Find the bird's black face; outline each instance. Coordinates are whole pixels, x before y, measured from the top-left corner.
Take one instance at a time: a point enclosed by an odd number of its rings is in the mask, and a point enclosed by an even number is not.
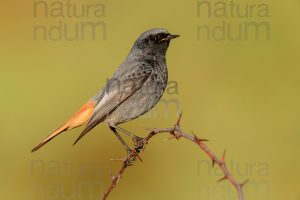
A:
[[[159,31],[155,32],[148,32],[148,34],[142,35],[137,41],[137,47],[142,50],[143,50],[144,53],[154,53],[165,54],[169,45],[171,39],[173,39],[179,37],[179,35],[173,35],[169,33],[167,31],[163,31],[157,32]]]

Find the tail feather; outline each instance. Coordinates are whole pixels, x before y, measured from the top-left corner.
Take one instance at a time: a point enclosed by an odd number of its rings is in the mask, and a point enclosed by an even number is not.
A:
[[[52,133],[40,143],[32,149],[32,152],[34,152],[40,148],[51,140],[58,135],[63,132],[67,130],[69,127],[65,125],[62,126]]]
[[[95,104],[93,101],[89,101],[89,102],[82,106],[82,108],[65,124],[56,130],[52,133],[39,144],[31,150],[34,152],[40,148],[51,140],[58,135],[63,132],[80,126],[84,124],[88,121],[92,114],[95,106]]]

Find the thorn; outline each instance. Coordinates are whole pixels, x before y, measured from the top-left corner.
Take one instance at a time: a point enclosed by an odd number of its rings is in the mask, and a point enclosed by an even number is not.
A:
[[[178,119],[176,123],[176,125],[180,126],[181,116],[182,118],[182,111],[179,115]]]
[[[117,177],[113,175],[111,177],[112,181],[115,181]]]
[[[226,174],[225,176],[221,178],[216,182],[220,182],[223,181],[227,179],[227,178]]]
[[[194,137],[195,142],[198,144],[202,142],[206,142],[209,140],[205,139],[201,139],[196,136],[192,130],[192,133]]]
[[[182,136],[180,135],[176,135],[176,133],[173,135],[175,135],[175,139],[179,140]]]
[[[119,180],[120,176],[121,175],[113,176],[112,174],[112,181],[113,187],[117,187],[116,186]]]
[[[215,161],[216,162],[213,158],[212,160],[212,169],[215,165]]]
[[[181,137],[181,135],[176,133],[176,130],[172,130],[174,131],[170,132],[171,136],[171,137],[167,139],[171,140],[169,139],[175,139],[179,140]]]
[[[115,177],[111,171],[110,174],[112,181],[114,181]]]
[[[223,163],[225,162],[226,150],[224,150],[221,160]]]
[[[247,184],[249,180],[248,178],[247,180],[246,180],[240,184],[240,187],[244,187],[246,183]]]
[[[142,151],[145,152],[146,146],[147,143],[143,146]]]
[[[143,161],[139,155],[137,154],[138,159],[142,162],[143,162]]]

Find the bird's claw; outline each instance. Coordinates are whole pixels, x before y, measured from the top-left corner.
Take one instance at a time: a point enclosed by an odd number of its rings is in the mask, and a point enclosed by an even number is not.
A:
[[[139,136],[135,136],[133,137],[132,138],[132,139],[134,143],[134,147],[138,154],[140,151],[140,150],[144,148],[144,138],[138,137]]]
[[[137,158],[142,162],[143,162],[141,158],[139,156],[139,151],[135,149],[136,150],[132,150],[131,149],[127,150],[127,156],[125,158],[115,159],[110,159],[113,161],[122,161],[125,166],[129,166],[133,165],[133,163],[136,159]]]
[[[127,152],[127,157],[124,161],[124,164],[128,166],[131,166],[135,160],[138,155],[138,152],[135,150],[131,150],[130,148]]]

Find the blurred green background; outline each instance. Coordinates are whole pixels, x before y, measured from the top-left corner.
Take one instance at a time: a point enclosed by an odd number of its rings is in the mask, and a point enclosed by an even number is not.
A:
[[[31,200],[35,199],[80,200],[100,199],[101,195],[111,182],[110,173],[116,173],[121,164],[109,159],[125,156],[125,151],[105,124],[99,125],[73,148],[72,145],[82,129],[72,130],[61,135],[33,155],[30,151],[37,143],[64,122],[103,85],[124,59],[138,35],[148,29],[155,27],[163,27],[174,33],[181,34],[180,38],[172,41],[167,56],[169,71],[169,80],[178,82],[178,95],[170,92],[163,95],[163,100],[177,102],[166,105],[160,104],[146,116],[123,125],[123,127],[141,136],[146,135],[145,127],[170,127],[176,120],[178,111],[183,111],[182,127],[186,132],[194,131],[199,137],[210,139],[209,146],[219,157],[226,148],[228,164],[234,176],[240,181],[251,179],[245,188],[246,200],[285,199],[300,200],[299,185],[300,169],[299,149],[300,79],[300,42],[299,37],[300,1],[275,2],[270,0],[262,1],[234,1],[236,9],[243,13],[254,4],[252,16],[239,17],[230,15],[230,1],[219,1],[219,8],[226,4],[228,16],[216,16],[224,11],[220,10],[208,17],[208,5],[203,4],[199,13],[199,1],[194,0],[184,1],[135,0],[119,1],[68,1],[80,11],[81,6],[102,4],[102,14],[95,16],[92,12],[81,17],[67,16],[66,1],[44,1],[49,10],[57,8],[45,18],[45,7],[39,6],[36,18],[34,14],[34,1],[9,0],[1,3],[0,12],[0,41],[1,133],[1,180],[0,191],[3,199],[16,199]],[[237,199],[234,189],[227,183],[215,183],[222,176],[217,168],[211,169],[208,157],[194,145],[185,140],[175,141],[164,141],[169,135],[161,135],[153,138],[142,157],[145,163],[136,162],[134,166],[130,167],[116,189],[111,193],[110,199]],[[99,27],[95,40],[87,36],[82,39],[71,41],[62,38],[55,41],[43,38],[41,33],[34,39],[34,28],[41,25],[48,30],[61,22],[69,27],[68,32],[73,34],[75,25],[87,22],[96,23],[100,21],[106,29]],[[198,26],[208,26],[212,29],[224,22],[231,25],[230,33],[237,34],[240,26],[245,31],[244,23],[258,23],[263,22],[269,26],[269,39],[264,28],[258,30],[259,39],[250,31],[248,37],[234,41],[226,37],[222,40],[203,38],[204,34],[199,38]],[[260,16],[257,12],[261,3],[268,9],[268,15]],[[64,17],[58,17],[60,2],[64,4]],[[212,11],[216,8],[215,1],[209,1]]]

